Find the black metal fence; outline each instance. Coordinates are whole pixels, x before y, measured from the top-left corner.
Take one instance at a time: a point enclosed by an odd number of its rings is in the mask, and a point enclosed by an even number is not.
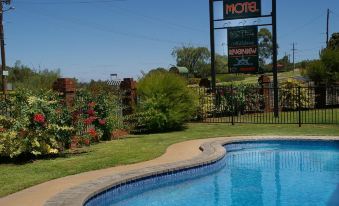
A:
[[[199,106],[198,119],[200,122],[213,123],[230,123],[234,124],[239,123],[270,124],[299,124],[300,126],[303,124],[339,124],[339,86],[333,86],[329,87],[321,86],[290,86],[286,85],[279,88],[279,116],[275,118],[273,100],[274,96],[273,93],[274,91],[272,86],[248,85],[241,85],[239,86],[218,86],[214,92],[211,88],[193,88],[199,93]]]

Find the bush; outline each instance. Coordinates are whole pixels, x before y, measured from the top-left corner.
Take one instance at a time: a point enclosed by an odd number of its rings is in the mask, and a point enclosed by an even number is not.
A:
[[[103,91],[99,91],[92,93],[87,90],[79,90],[77,93],[72,111],[73,117],[73,123],[76,129],[76,133],[79,138],[80,142],[86,145],[90,144],[90,142],[97,142],[101,140],[110,140],[112,132],[118,129],[123,129],[123,118],[121,112],[122,109],[117,96]]]
[[[170,73],[158,72],[154,72],[143,77],[138,84],[138,94],[140,97],[140,103],[138,106],[138,112],[144,113],[148,117],[142,118],[142,122],[138,122],[145,128],[145,131],[152,132],[157,132],[175,130],[180,129],[186,121],[191,120],[196,112],[198,100],[196,96],[191,89],[188,88],[184,79],[178,75]]]
[[[300,90],[300,105],[301,109],[307,109],[314,108],[314,98],[310,92],[309,93],[309,88],[306,87],[296,80],[290,79],[286,81],[281,83],[281,89],[279,93],[280,105],[281,103],[280,108],[284,111],[292,110],[296,110],[299,109],[299,88]]]
[[[69,114],[59,102],[58,95],[52,92],[34,94],[27,90],[18,90],[11,96],[5,104],[8,109],[8,116],[0,116],[0,156],[9,157],[13,158],[22,155],[30,154],[36,156],[50,154],[56,154],[63,150],[70,142],[70,139],[74,130],[69,126],[71,118]]]

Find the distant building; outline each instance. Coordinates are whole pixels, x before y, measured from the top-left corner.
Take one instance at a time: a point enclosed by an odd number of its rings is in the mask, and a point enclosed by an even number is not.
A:
[[[190,77],[189,76],[189,70],[185,67],[180,67],[174,66],[169,69],[170,72],[178,74],[186,78]]]

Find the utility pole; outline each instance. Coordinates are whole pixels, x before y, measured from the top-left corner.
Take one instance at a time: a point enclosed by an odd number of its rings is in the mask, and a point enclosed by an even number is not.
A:
[[[278,84],[278,79],[277,60],[277,16],[277,9],[276,0],[272,0],[272,26],[273,46],[273,73],[274,93],[274,114],[275,118],[278,118],[279,116],[279,96],[278,91],[279,93]]]
[[[211,78],[212,88],[213,92],[215,92],[216,86],[216,77],[215,60],[215,46],[214,21],[214,0],[209,0],[209,6],[210,24],[210,39],[211,57]]]
[[[326,46],[328,46],[329,40],[329,28],[330,14],[330,9],[327,9],[327,21],[326,36]]]
[[[3,19],[3,15],[4,11],[3,8],[3,4],[10,4],[11,2],[11,0],[1,0],[0,5],[0,35],[1,53],[2,67],[1,67],[2,85],[3,94],[5,99],[6,99],[7,87],[7,81],[5,72],[6,70],[6,62],[5,47],[4,36]]]
[[[293,54],[293,71],[295,71],[295,51],[296,51],[295,47],[295,43],[293,41],[293,46],[292,50]]]

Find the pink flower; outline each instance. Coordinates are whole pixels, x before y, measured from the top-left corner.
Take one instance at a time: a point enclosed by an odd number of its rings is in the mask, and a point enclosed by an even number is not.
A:
[[[84,139],[83,141],[85,145],[89,146],[90,144],[90,140],[88,139]]]
[[[90,117],[84,120],[84,123],[87,125],[89,125],[93,123],[93,122],[98,118],[93,116],[91,117]]]
[[[33,120],[38,123],[43,124],[45,121],[45,116],[43,114],[37,113],[39,114],[35,114]]]
[[[93,109],[89,109],[88,111],[87,109],[87,114],[91,116],[94,116],[95,115],[95,111]]]
[[[106,120],[104,119],[100,119],[98,120],[100,125],[105,125],[106,124]]]

